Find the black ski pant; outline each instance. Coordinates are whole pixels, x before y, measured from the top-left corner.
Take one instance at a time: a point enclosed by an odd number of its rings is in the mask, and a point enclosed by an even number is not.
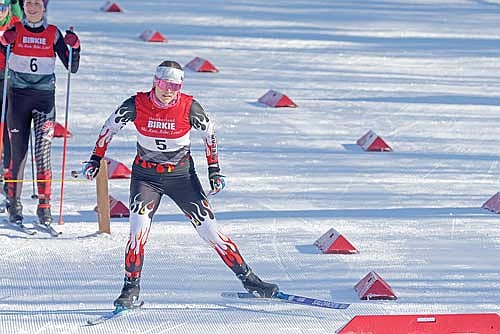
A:
[[[43,182],[38,182],[38,196],[41,201],[49,201],[51,194],[51,182],[52,178],[51,161],[51,144],[54,132],[55,118],[55,92],[42,90],[10,88],[8,95],[7,125],[9,130],[11,145],[11,153],[10,172],[13,180],[24,180],[24,171],[26,160],[32,123],[34,130],[34,139],[37,179]],[[21,196],[23,182],[10,182],[8,188],[8,199],[19,199]]]
[[[144,168],[137,164],[133,164],[130,188],[130,237],[126,247],[125,260],[125,273],[127,277],[134,278],[140,277],[144,258],[144,247],[148,239],[153,216],[157,210],[163,195],[170,197],[177,205],[190,221],[198,233],[218,254],[229,268],[237,275],[246,273],[249,269],[239,252],[237,245],[228,237],[221,232],[216,222],[215,216],[193,167],[193,162],[190,158],[190,167],[168,172],[158,173],[155,168]]]
[[[7,171],[10,165],[10,158],[11,152],[10,147],[10,143],[7,124],[6,120],[6,116],[4,120],[3,118],[4,124],[3,145],[3,157],[2,157],[4,173]],[[3,77],[1,78],[0,79],[0,86],[3,90],[4,85],[4,81]],[[3,92],[0,96],[0,105],[3,105]],[[7,104],[5,107],[5,111],[7,111]]]

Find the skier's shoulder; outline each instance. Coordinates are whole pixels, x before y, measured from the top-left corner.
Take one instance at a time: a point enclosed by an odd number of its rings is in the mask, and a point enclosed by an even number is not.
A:
[[[5,25],[5,31],[16,31],[17,33],[17,27],[22,27],[22,23],[18,20],[16,21],[12,21],[10,25]]]
[[[123,101],[124,105],[125,103],[127,104],[132,103],[136,104],[135,103],[137,96],[140,93],[136,93],[138,94],[135,94],[131,96],[130,96]]]
[[[130,96],[124,100],[122,102],[119,108],[117,109],[121,110],[134,111],[136,110],[136,101],[137,95],[133,95],[131,96]]]
[[[198,115],[206,114],[204,109],[201,105],[197,100],[193,98],[190,105],[189,112],[191,118],[194,117],[198,118],[200,116]]]
[[[20,22],[20,19],[16,16],[12,15],[9,20],[4,26],[7,30],[8,29],[12,28],[15,24],[15,23]]]

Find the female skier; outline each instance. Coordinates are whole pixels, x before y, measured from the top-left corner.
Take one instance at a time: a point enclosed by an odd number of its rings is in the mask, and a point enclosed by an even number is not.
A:
[[[264,282],[250,269],[243,259],[235,243],[219,230],[213,211],[199,181],[190,152],[190,132],[193,128],[201,133],[205,144],[209,180],[214,194],[222,190],[225,184],[219,168],[216,136],[213,123],[199,103],[190,96],[181,92],[184,79],[183,69],[177,62],[168,60],[161,63],[156,69],[152,90],[148,92],[140,92],[124,101],[121,105],[107,120],[103,126],[90,159],[83,167],[83,174],[90,180],[96,176],[100,167],[100,163],[113,136],[128,123],[133,122],[137,133],[137,153],[133,164],[130,188],[130,237],[126,247],[125,258],[125,281],[120,295],[114,302],[114,306],[128,308],[134,306],[139,296],[141,274],[144,256],[144,247],[148,239],[152,220],[163,195],[170,197],[190,220],[192,224],[201,237],[213,247],[226,264],[242,282],[247,290],[262,297],[270,297],[278,293],[278,285]]]
[[[49,0],[24,0],[24,17],[22,21],[15,23],[13,27],[5,32],[0,40],[4,46],[2,49],[5,53],[5,46],[11,43],[12,47],[8,62],[9,70],[9,83],[7,121],[11,144],[11,159],[10,172],[12,180],[23,180],[26,158],[32,123],[34,127],[35,156],[37,171],[38,187],[39,203],[37,209],[37,215],[41,225],[49,225],[53,220],[50,208],[51,186],[52,173],[51,164],[51,143],[53,135],[55,120],[55,60],[57,55],[66,68],[71,67],[71,72],[76,73],[79,66],[80,43],[78,37],[68,29],[64,37],[57,27],[46,22],[46,6]],[[22,189],[22,182],[10,182],[7,190],[9,221],[14,224],[22,225],[23,218],[22,211],[23,207],[20,200]],[[72,63],[68,65],[69,59],[69,45],[72,53]]]

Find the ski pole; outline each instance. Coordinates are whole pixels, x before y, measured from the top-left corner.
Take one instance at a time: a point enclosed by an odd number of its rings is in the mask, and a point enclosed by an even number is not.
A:
[[[3,97],[2,104],[1,114],[0,125],[0,157],[4,149],[3,148],[4,131],[5,125],[6,109],[7,87],[8,87],[7,82],[8,84],[8,62],[10,54],[11,47],[11,43],[7,45],[6,54],[6,60],[4,72],[4,79],[3,90],[2,99]]]
[[[73,50],[71,46],[68,46],[69,53],[68,58],[67,84],[66,93],[66,104],[65,113],[64,136],[63,150],[62,167],[62,172],[61,183],[60,198],[59,219],[58,224],[60,225],[64,224],[62,216],[63,212],[64,181],[65,171],[66,157],[67,137],[68,121],[69,107],[70,85],[71,74],[72,60],[72,56]],[[73,27],[70,27],[70,30],[73,31]]]
[[[31,131],[30,136],[30,143],[31,159],[31,163],[32,181],[33,179],[32,186],[32,193],[31,198],[33,199],[37,199],[38,197],[37,193],[36,195],[35,185],[36,181],[35,183],[36,177],[35,179],[34,162],[33,141],[32,139],[33,135],[33,131]]]

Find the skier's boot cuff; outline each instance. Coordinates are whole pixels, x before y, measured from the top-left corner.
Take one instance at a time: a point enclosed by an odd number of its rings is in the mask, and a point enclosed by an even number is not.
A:
[[[129,308],[136,304],[137,300],[138,301],[140,289],[140,278],[131,279],[125,278],[124,285],[118,298],[113,303],[115,307],[120,306],[125,308]]]
[[[270,298],[274,296],[278,293],[279,289],[278,285],[272,283],[268,283],[261,280],[258,276],[254,274],[252,270],[250,270],[245,274],[236,275],[242,282],[245,289],[249,292],[259,297],[266,298]]]
[[[52,218],[50,204],[39,204],[37,208],[37,214],[40,224],[46,225],[50,225],[53,221],[53,216]]]
[[[7,205],[7,210],[9,214],[9,222],[14,224],[17,223],[22,223],[23,219],[24,218],[22,213],[23,207],[22,202],[18,199],[9,199]]]

